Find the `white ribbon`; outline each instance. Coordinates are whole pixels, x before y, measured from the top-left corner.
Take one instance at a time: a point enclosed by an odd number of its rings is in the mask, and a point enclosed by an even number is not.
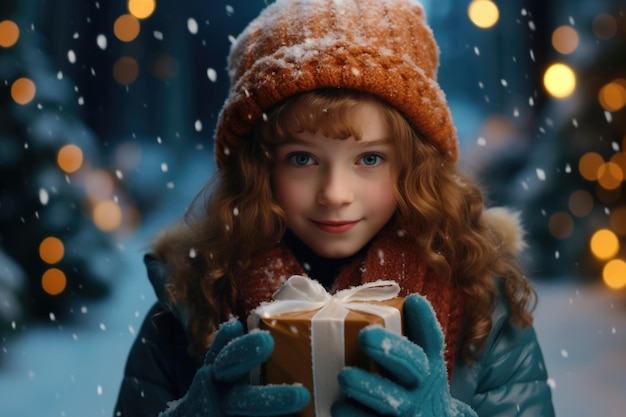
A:
[[[274,302],[265,303],[255,309],[248,320],[249,328],[258,328],[260,317],[271,317],[284,313],[310,311],[320,309],[311,319],[311,344],[315,409],[317,417],[330,417],[330,406],[341,394],[336,374],[344,367],[344,322],[349,310],[356,310],[384,318],[385,328],[397,334],[401,334],[401,318],[399,310],[390,306],[367,304],[367,302],[388,300],[398,296],[400,288],[396,282],[380,280],[337,292],[335,295],[330,295],[320,283],[307,277],[294,275],[273,294]]]

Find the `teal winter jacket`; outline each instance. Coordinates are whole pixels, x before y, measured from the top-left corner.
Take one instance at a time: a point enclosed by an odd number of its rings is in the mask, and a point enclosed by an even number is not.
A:
[[[465,363],[459,358],[456,363],[451,384],[452,396],[470,405],[480,417],[553,417],[554,413],[544,360],[533,328],[524,329],[511,325],[508,320],[509,315],[506,303],[501,299],[493,314],[493,328],[484,349],[476,361],[470,364]],[[114,413],[114,417],[156,417],[167,408],[167,404],[184,396],[202,359],[190,357],[187,350],[188,342],[181,312],[169,309],[164,302],[157,302],[148,313],[129,353]],[[150,278],[159,299],[163,299],[163,289],[166,273],[160,262],[150,255],[145,258]]]

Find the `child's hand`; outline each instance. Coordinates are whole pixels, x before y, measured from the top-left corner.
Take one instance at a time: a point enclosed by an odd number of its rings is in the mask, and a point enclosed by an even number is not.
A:
[[[389,379],[357,368],[344,368],[339,375],[339,381],[342,391],[350,400],[339,401],[333,405],[331,412],[334,417],[355,416],[370,416],[380,414],[401,417],[477,417],[476,413],[466,404],[451,397],[448,384],[446,366],[443,354],[443,334],[430,304],[426,299],[414,293],[406,298],[404,308],[407,338],[393,334],[379,326],[366,327],[359,335],[359,343],[362,350],[377,363],[389,372]]]
[[[275,416],[293,414],[301,410],[308,404],[310,397],[308,390],[301,386],[282,385],[270,386],[255,386],[248,384],[247,379],[250,371],[268,358],[274,347],[274,342],[270,335],[264,332],[255,332],[244,335],[241,323],[235,319],[221,325],[205,358],[204,364],[197,372],[187,393],[182,399],[170,404],[170,408],[159,416],[164,417],[209,416],[213,417],[236,416]]]

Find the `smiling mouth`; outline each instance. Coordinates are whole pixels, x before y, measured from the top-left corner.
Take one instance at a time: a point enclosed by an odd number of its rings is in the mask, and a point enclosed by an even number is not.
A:
[[[360,221],[312,221],[317,227],[326,232],[333,233],[343,233],[349,231]]]

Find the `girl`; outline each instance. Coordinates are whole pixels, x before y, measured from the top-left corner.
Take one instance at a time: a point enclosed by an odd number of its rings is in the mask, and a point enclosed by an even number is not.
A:
[[[184,222],[164,232],[145,261],[160,302],[152,308],[130,353],[116,408],[117,416],[253,415],[258,416],[291,415],[305,408],[311,396],[302,385],[254,386],[247,384],[248,371],[267,359],[273,348],[272,336],[263,332],[245,333],[241,322],[259,303],[270,300],[275,290],[292,274],[306,274],[316,279],[332,292],[382,278],[397,281],[405,298],[405,337],[396,337],[381,328],[368,328],[359,334],[359,347],[386,371],[383,377],[355,368],[342,370],[338,377],[344,397],[332,406],[332,415],[461,416],[553,416],[551,396],[542,355],[531,325],[534,293],[519,267],[516,253],[524,247],[515,216],[503,209],[485,209],[480,189],[456,169],[458,150],[455,129],[443,94],[435,81],[439,52],[420,5],[411,0],[278,0],[253,21],[233,44],[229,60],[231,88],[217,125],[215,154],[218,168],[214,178],[195,201]],[[393,343],[383,355],[383,341]]]

